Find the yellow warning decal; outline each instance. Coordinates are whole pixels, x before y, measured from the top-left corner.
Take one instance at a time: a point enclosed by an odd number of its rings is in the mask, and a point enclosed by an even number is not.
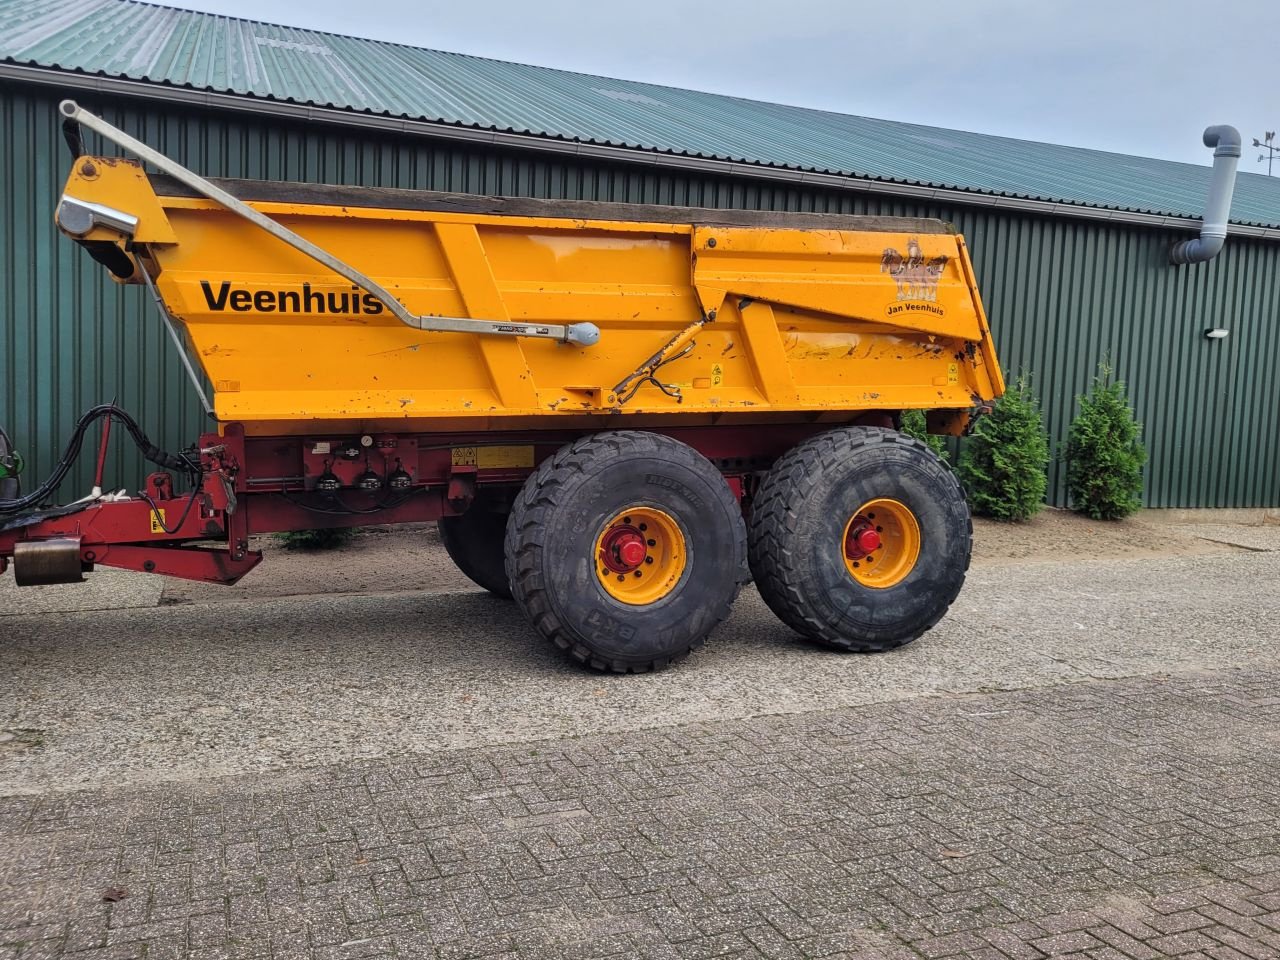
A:
[[[711,382],[712,386],[718,386],[722,384],[723,378],[723,367],[720,363],[716,363],[712,366],[711,373]]]
[[[457,466],[474,466],[479,469],[532,468],[534,464],[534,446],[475,446],[452,448],[452,465]]]
[[[153,508],[150,515],[150,531],[154,534],[164,534],[166,532],[163,526],[166,520],[165,511],[160,508]]]
[[[953,362],[948,365],[948,374],[947,378],[949,384],[956,384],[959,380],[959,373],[958,364]]]

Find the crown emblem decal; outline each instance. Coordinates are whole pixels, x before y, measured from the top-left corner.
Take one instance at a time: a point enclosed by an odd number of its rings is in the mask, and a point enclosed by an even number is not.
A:
[[[921,250],[918,238],[913,237],[908,240],[905,255],[892,247],[884,249],[881,262],[881,273],[890,274],[897,286],[897,300],[904,301],[936,302],[939,280],[948,262],[948,256],[936,256],[926,260]]]

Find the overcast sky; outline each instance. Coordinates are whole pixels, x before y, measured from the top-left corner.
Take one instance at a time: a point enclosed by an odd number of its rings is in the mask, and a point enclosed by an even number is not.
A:
[[[624,3],[578,0],[483,0],[436,2],[405,0],[186,0],[169,5],[527,63],[883,118],[1207,164],[1211,156],[1198,139],[1205,125],[1225,122],[1237,126],[1245,137],[1244,171],[1265,172],[1249,142],[1280,123],[1280,0],[771,0],[650,0]]]

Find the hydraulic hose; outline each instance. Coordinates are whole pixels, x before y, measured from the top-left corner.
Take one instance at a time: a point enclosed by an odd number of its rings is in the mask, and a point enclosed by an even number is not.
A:
[[[85,434],[91,425],[106,417],[111,417],[125,427],[144,458],[162,468],[184,472],[193,484],[198,484],[202,474],[198,465],[185,456],[172,454],[160,449],[147,438],[136,421],[124,410],[114,404],[102,404],[89,409],[79,419],[62,456],[49,477],[29,494],[11,499],[0,499],[0,516],[37,506],[54,494],[80,455]]]

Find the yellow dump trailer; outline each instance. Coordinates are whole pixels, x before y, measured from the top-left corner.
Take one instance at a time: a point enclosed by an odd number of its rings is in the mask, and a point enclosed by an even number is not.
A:
[[[228,582],[256,563],[246,537],[267,530],[438,518],[446,547],[468,577],[495,593],[514,596],[536,630],[587,664],[618,671],[660,668],[698,645],[724,616],[750,571],[762,596],[786,623],[811,638],[845,650],[882,650],[914,639],[941,617],[961,586],[970,551],[969,514],[954,477],[925,446],[897,432],[903,410],[924,409],[934,432],[961,433],[1004,387],[964,241],[942,221],[503,199],[396,190],[201,179],[71,103],[63,105],[73,145],[85,125],[164,172],[150,174],[138,160],[77,153],[56,215],[60,227],[124,283],[147,285],[152,293],[218,425],[183,467],[193,491],[174,494],[169,472],[152,475],[138,501],[146,535],[104,524],[98,542],[70,536],[66,510],[0,533],[0,558],[13,555],[19,580],[51,582],[98,562]],[[227,542],[218,551],[192,544],[215,536]],[[91,420],[126,419],[111,407]]]

